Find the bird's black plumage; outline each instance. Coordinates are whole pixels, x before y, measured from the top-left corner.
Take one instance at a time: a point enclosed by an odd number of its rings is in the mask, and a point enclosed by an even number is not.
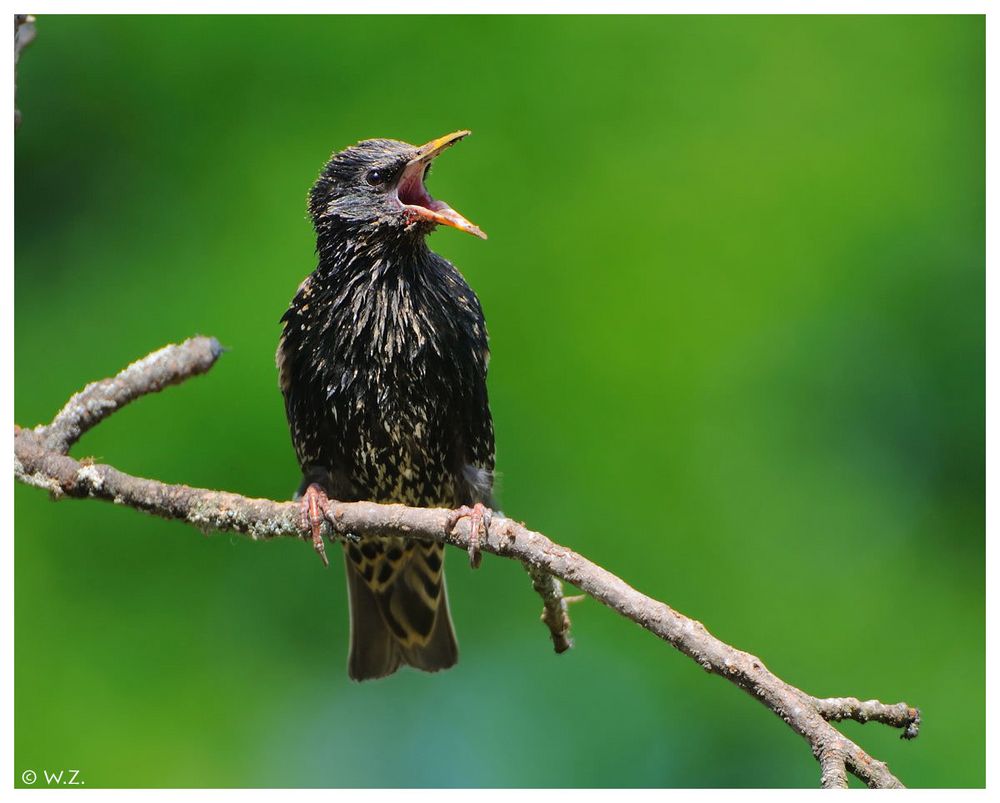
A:
[[[418,148],[395,140],[367,140],[332,156],[310,192],[309,209],[317,235],[318,267],[302,283],[284,316],[277,361],[291,434],[306,487],[316,482],[332,500],[367,500],[453,508],[491,500],[495,442],[485,382],[489,357],[486,326],[479,300],[455,267],[426,247],[425,236],[439,222],[481,234],[469,221],[427,194],[422,181],[431,159],[463,135],[462,131]],[[443,577],[443,553],[439,544],[365,539],[345,547],[353,629],[349,673],[356,679],[384,676],[405,663],[431,672],[451,666],[458,659]]]

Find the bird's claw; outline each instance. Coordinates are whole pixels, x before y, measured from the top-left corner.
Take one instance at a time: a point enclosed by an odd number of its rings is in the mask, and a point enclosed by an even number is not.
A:
[[[447,522],[446,531],[450,533],[461,518],[470,517],[470,534],[468,550],[470,566],[475,569],[481,565],[482,555],[479,545],[480,541],[480,535],[488,536],[489,528],[493,512],[478,501],[471,507],[464,505],[452,511]]]
[[[307,526],[311,532],[311,538],[314,549],[322,561],[325,567],[329,567],[329,560],[326,554],[324,540],[322,534],[322,526],[326,519],[330,501],[325,492],[318,484],[313,483],[308,486],[301,498],[304,516]]]

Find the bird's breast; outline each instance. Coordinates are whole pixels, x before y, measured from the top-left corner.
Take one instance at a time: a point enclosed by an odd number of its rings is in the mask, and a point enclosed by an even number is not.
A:
[[[407,279],[403,273],[314,276],[301,288],[287,315],[278,362],[300,463],[324,466],[344,474],[358,498],[410,504],[455,506],[464,463],[459,455],[464,411],[470,398],[480,393],[485,399],[486,334],[478,299],[450,266],[446,273],[427,272],[422,280]]]

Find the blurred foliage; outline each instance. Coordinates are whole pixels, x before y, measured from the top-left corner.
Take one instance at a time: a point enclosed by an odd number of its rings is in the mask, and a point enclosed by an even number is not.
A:
[[[459,266],[484,302],[493,342],[491,388],[504,509],[689,614],[808,692],[919,703],[926,726],[913,744],[880,725],[843,727],[912,786],[984,785],[984,25],[982,17],[44,17],[20,68],[19,101],[25,119],[16,141],[16,421],[25,426],[48,420],[70,393],[161,345],[199,332],[216,335],[230,350],[209,376],[143,400],[101,425],[74,450],[142,475],[282,499],[298,482],[273,363],[280,314],[314,261],[304,194],[330,152],[365,137],[390,136],[418,142],[464,126],[475,135],[441,159],[429,186],[490,233],[489,242],[439,230],[430,243]],[[355,686],[346,679],[347,618],[341,570],[323,571],[308,546],[212,536],[101,503],[53,503],[35,489],[16,487],[16,770],[75,767],[89,786],[816,786],[819,769],[800,738],[748,697],[592,601],[574,607],[577,649],[553,656],[528,579],[516,564],[488,557],[476,573],[454,552],[448,579],[463,659],[454,671]]]

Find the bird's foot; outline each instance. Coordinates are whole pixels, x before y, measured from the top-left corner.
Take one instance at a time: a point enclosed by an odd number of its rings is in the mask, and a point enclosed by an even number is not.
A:
[[[307,527],[311,530],[312,545],[325,566],[329,566],[329,560],[326,554],[322,531],[322,526],[326,519],[330,501],[324,490],[318,484],[314,483],[309,485],[302,496],[300,501]]]
[[[471,507],[464,505],[452,511],[449,516],[446,526],[446,532],[452,532],[459,520],[466,517],[470,517],[470,536],[468,550],[470,564],[471,568],[478,568],[481,563],[482,555],[479,547],[480,535],[488,536],[489,528],[493,512],[478,501]]]

